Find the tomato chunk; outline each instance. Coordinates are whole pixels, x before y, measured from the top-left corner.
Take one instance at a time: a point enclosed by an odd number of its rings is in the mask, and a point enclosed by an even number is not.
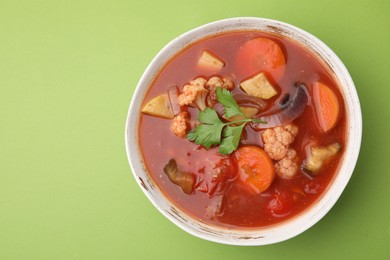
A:
[[[228,184],[234,180],[237,174],[236,166],[232,155],[227,156],[219,154],[216,148],[213,148],[209,150],[204,150],[204,149],[197,151],[196,155],[193,159],[193,164],[189,165],[188,170],[193,169],[197,169],[194,171],[196,178],[195,191],[206,193],[211,197],[219,194],[223,192]]]
[[[291,213],[293,206],[293,200],[291,196],[285,192],[276,192],[273,196],[272,200],[270,201],[268,206],[271,213],[274,217],[282,217],[286,216]]]

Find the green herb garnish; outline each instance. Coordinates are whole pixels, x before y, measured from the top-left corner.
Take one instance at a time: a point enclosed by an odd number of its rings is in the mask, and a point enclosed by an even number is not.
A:
[[[229,91],[225,89],[217,88],[216,91],[218,102],[223,105],[226,117],[229,118],[240,115],[245,119],[226,122],[222,122],[215,110],[208,107],[203,111],[199,111],[198,119],[200,123],[196,128],[187,134],[187,138],[195,143],[203,146],[208,149],[213,146],[219,145],[219,152],[222,154],[229,154],[236,150],[238,146],[241,137],[242,131],[247,123],[252,122],[267,123],[261,120],[248,118],[240,109],[238,105]]]

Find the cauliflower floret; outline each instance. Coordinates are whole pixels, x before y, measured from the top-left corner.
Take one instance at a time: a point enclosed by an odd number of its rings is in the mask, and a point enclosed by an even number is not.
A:
[[[289,124],[286,125],[268,129],[262,133],[262,137],[264,144],[264,149],[270,157],[271,159],[276,160],[280,160],[284,158],[287,154],[288,149],[290,144],[293,143],[298,132],[298,128],[295,125]]]
[[[206,86],[209,89],[210,93],[210,97],[213,101],[217,101],[216,90],[217,87],[224,88],[228,90],[232,90],[234,88],[234,84],[232,80],[225,78],[221,79],[221,78],[216,76],[211,78],[207,81]]]
[[[187,128],[189,124],[189,113],[185,111],[184,111],[180,113],[172,120],[171,129],[174,134],[179,137],[185,137],[187,132]]]
[[[262,137],[264,144],[264,150],[272,159],[276,161],[275,165],[275,170],[279,177],[286,179],[290,179],[295,176],[298,171],[297,156],[297,152],[293,149],[289,147],[294,141],[298,133],[298,127],[292,124],[288,124],[286,125],[268,129],[263,132]]]
[[[295,176],[298,170],[297,157],[297,153],[294,149],[290,148],[287,152],[286,156],[282,159],[275,163],[275,169],[278,176],[284,179],[290,179]]]
[[[192,104],[196,105],[199,109],[203,111],[206,107],[206,98],[209,91],[205,88],[206,79],[199,77],[194,80],[190,81],[189,84],[185,85],[183,88],[183,93],[178,96],[178,98],[180,106],[188,105]]]

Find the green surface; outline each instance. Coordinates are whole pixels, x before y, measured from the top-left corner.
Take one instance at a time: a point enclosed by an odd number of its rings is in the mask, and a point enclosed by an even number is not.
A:
[[[154,1],[22,1],[0,0],[0,259],[390,259],[390,176],[389,172],[390,138],[390,72],[390,5],[390,1],[230,1]],[[124,130],[128,107],[135,87],[143,71],[156,53],[169,41],[185,31],[211,21],[238,16],[254,16],[277,19],[297,26],[319,37],[338,54],[349,70],[354,80],[361,100],[364,126],[362,148],[356,169],[350,182],[337,204],[317,225],[295,238],[278,244],[259,247],[239,247],[216,244],[193,237],[173,225],[155,209],[140,190],[132,176],[125,153]]]

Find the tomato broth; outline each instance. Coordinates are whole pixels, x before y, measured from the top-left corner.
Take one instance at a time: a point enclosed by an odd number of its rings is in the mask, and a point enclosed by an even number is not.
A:
[[[214,76],[227,77],[233,82],[235,87],[231,91],[232,95],[245,93],[239,85],[245,80],[266,69],[261,68],[257,71],[245,69],[242,62],[237,62],[238,54],[246,42],[256,38],[270,39],[280,47],[286,61],[279,72],[270,75],[269,80],[278,93],[267,100],[262,114],[273,113],[289,92],[291,94],[297,83],[305,83],[308,100],[303,112],[290,123],[297,127],[298,133],[289,147],[297,152],[294,161],[299,167],[294,177],[282,178],[276,173],[271,184],[262,192],[254,192],[242,181],[235,151],[227,155],[219,153],[217,144],[208,149],[184,137],[179,137],[171,131],[172,120],[146,114],[141,114],[139,130],[140,144],[144,161],[150,175],[170,201],[197,220],[213,225],[227,227],[264,227],[284,221],[302,212],[320,198],[331,182],[337,172],[342,156],[345,144],[346,122],[344,104],[337,82],[328,68],[312,53],[299,43],[279,35],[256,31],[241,31],[224,33],[200,40],[181,51],[166,64],[157,75],[143,101],[144,105],[156,96],[166,93],[171,86],[177,86],[180,93],[185,84],[198,77],[209,79]],[[340,104],[337,122],[330,130],[324,131],[319,124],[317,103],[322,102],[322,96],[316,100],[313,93],[313,85],[316,81],[325,84],[336,97]],[[336,142],[341,148],[339,152],[323,163],[314,175],[302,168],[312,146],[326,147]],[[195,180],[190,191],[186,193],[168,177],[164,170],[168,163],[173,158],[181,171],[191,173]],[[248,146],[254,146],[264,149],[262,134],[266,129],[255,129],[248,123],[244,127],[237,149]],[[223,61],[223,67],[217,71],[210,71],[196,65],[205,49]],[[198,123],[199,109],[189,105],[186,109],[190,116],[190,132]],[[276,159],[271,162],[276,164]]]

